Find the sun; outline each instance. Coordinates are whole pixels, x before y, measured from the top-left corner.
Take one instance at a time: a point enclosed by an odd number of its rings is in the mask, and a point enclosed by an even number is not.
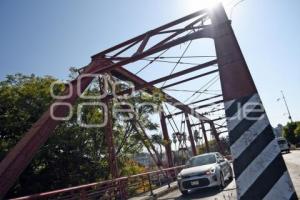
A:
[[[216,4],[225,1],[223,0],[186,0],[187,5],[189,10],[192,11],[197,11],[202,9],[206,9],[209,8],[207,9],[213,8]]]

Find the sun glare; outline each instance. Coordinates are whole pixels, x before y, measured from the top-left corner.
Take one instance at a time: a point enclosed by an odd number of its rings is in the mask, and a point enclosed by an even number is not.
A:
[[[188,6],[190,11],[195,11],[207,8],[212,8],[218,3],[222,2],[222,0],[187,0],[186,2]]]

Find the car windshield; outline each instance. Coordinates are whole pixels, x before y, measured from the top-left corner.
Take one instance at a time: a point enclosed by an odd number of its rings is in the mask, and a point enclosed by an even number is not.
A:
[[[278,144],[285,144],[287,142],[284,140],[278,140]]]
[[[194,157],[189,160],[188,161],[186,164],[187,167],[191,167],[204,165],[216,163],[216,159],[215,155],[211,154],[210,155],[206,155]]]

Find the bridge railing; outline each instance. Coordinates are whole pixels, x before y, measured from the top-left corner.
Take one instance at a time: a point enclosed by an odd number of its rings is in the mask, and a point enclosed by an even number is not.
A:
[[[169,184],[176,179],[177,175],[184,166],[175,166],[177,167],[168,168],[134,175],[130,176],[117,178],[117,179],[98,182],[62,189],[41,193],[31,195],[17,198],[14,200],[49,199],[69,200],[84,199],[126,199],[135,196],[137,196],[143,193],[150,192],[152,195],[154,189]]]

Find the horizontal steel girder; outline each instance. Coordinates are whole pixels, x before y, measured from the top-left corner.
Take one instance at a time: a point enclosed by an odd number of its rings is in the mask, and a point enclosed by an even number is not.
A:
[[[161,92],[165,97],[167,101],[165,102],[168,103],[169,103],[183,112],[191,115],[199,119],[200,120],[207,121],[211,121],[210,119],[206,117],[195,111],[191,108],[185,104],[184,104],[175,98],[162,91]],[[135,84],[138,85],[145,85],[149,84],[144,80],[132,73],[125,69],[120,67],[110,72],[116,77],[119,77],[123,79],[126,78],[126,80],[131,81]],[[159,89],[154,86],[149,86],[148,88],[147,86],[146,92],[150,93],[151,95],[153,90],[157,89]],[[122,76],[119,75],[121,74]]]

